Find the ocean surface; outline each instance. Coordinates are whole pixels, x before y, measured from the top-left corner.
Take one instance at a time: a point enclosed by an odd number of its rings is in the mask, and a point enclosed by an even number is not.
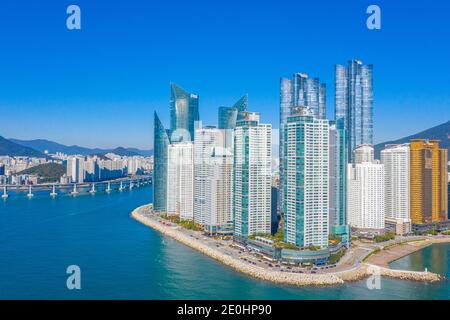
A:
[[[450,283],[448,279],[440,283],[432,284],[386,279],[381,279],[379,289],[369,289],[366,280],[334,287],[314,288],[300,288],[276,285],[244,276],[199,253],[160,234],[130,218],[131,211],[138,206],[151,202],[151,186],[130,191],[81,195],[75,198],[65,195],[52,199],[45,193],[37,194],[30,201],[22,194],[11,195],[7,201],[0,201],[0,299],[450,299]],[[434,245],[392,263],[393,268],[416,270],[428,270],[444,274],[450,278],[450,245]],[[66,270],[69,265],[78,265],[81,271],[81,290],[68,290],[66,284],[68,276]]]

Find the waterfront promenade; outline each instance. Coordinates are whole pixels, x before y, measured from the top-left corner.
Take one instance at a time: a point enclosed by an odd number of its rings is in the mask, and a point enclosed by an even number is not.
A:
[[[204,236],[201,232],[188,230],[166,220],[153,213],[151,205],[145,205],[134,210],[130,215],[136,220],[160,232],[164,235],[174,239],[224,264],[237,271],[258,279],[286,285],[303,286],[325,286],[342,284],[347,281],[356,281],[374,275],[386,276],[399,279],[431,282],[438,281],[443,277],[431,272],[421,272],[390,269],[386,261],[392,261],[400,258],[405,251],[400,250],[390,251],[396,247],[400,248],[406,244],[388,242],[383,244],[362,244],[356,243],[337,264],[335,268],[304,268],[272,264],[246,250],[233,246],[232,241],[218,240]],[[388,259],[373,260],[390,248]],[[440,242],[450,242],[450,237],[442,237]],[[434,242],[425,237],[424,241]],[[403,242],[408,243],[407,238]]]

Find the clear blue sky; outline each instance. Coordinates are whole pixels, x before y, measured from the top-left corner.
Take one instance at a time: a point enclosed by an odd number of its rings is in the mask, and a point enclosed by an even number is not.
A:
[[[169,82],[173,82],[200,95],[200,115],[205,124],[215,124],[219,105],[230,105],[245,93],[249,94],[250,110],[261,111],[263,120],[278,126],[279,78],[297,72],[304,72],[321,78],[328,85],[327,114],[332,118],[334,105],[334,65],[356,57],[374,65],[375,105],[375,142],[400,137],[441,123],[450,119],[450,5],[448,1],[367,1],[363,0],[327,1],[279,0],[267,1],[221,0],[163,1],[137,0],[80,0],[36,1],[2,0],[0,4],[0,135],[22,139],[45,138],[67,144],[103,147],[128,146],[151,148],[152,142],[153,110],[157,110],[164,122],[168,125]],[[79,4],[82,15],[82,31],[70,31],[65,27],[66,9],[69,4]],[[372,32],[366,28],[366,9],[369,4],[378,4],[382,11],[382,30]]]

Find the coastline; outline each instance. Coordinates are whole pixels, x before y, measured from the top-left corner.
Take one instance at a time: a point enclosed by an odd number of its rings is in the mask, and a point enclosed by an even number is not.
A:
[[[283,272],[269,269],[247,263],[238,259],[215,247],[209,246],[191,235],[189,236],[180,230],[181,226],[162,224],[157,216],[152,213],[151,205],[144,205],[133,210],[131,217],[143,224],[181,243],[190,247],[237,271],[254,278],[278,284],[296,286],[324,286],[341,285],[347,282],[360,280],[375,275],[383,276],[405,280],[432,282],[441,280],[443,276],[430,272],[423,272],[403,270],[395,270],[388,267],[375,261],[368,261],[373,257],[377,256],[385,251],[383,248],[379,253],[373,254],[377,249],[368,250],[363,258],[369,257],[367,262],[363,261],[340,271],[329,270],[325,273],[303,273]],[[400,256],[389,255],[393,260],[400,259]],[[443,242],[450,242],[450,237],[445,237]],[[391,247],[392,248],[405,245],[399,244]],[[418,247],[416,251],[420,249],[424,247]],[[431,245],[433,241],[429,241]]]
[[[443,237],[439,238],[435,237],[433,238],[426,238],[413,241],[409,241],[405,243],[394,244],[394,245],[384,247],[379,253],[372,255],[366,259],[366,263],[388,268],[390,263],[402,258],[413,253],[421,250],[425,248],[434,244],[439,244],[450,243],[450,237]]]

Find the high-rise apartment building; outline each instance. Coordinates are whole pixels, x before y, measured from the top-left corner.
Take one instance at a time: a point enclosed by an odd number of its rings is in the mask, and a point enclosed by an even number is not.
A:
[[[389,224],[395,226],[395,232],[399,234],[405,234],[411,232],[410,205],[410,149],[409,144],[402,144],[400,145],[388,145],[381,152],[381,162],[384,166],[385,174],[385,218],[386,226]]]
[[[221,130],[214,127],[204,127],[196,129],[194,144],[194,188],[195,192],[194,203],[194,221],[199,224],[204,225],[205,221],[206,199],[210,196],[206,191],[206,184],[208,179],[209,169],[212,154],[215,147],[225,147],[225,130]]]
[[[244,240],[249,236],[261,233],[270,233],[271,229],[271,124],[259,124],[259,113],[244,112],[241,119],[237,123],[235,131],[234,156],[233,209],[234,221],[234,236],[237,241]]]
[[[326,115],[326,85],[320,82],[318,78],[308,78],[308,75],[303,73],[295,73],[291,79],[281,78],[280,83],[280,118],[279,153],[279,169],[280,173],[278,205],[280,214],[282,214],[284,195],[283,196],[284,188],[284,160],[284,136],[282,133],[284,132],[288,117],[292,114],[293,107],[306,107],[316,117],[320,119],[325,119]]]
[[[384,165],[379,163],[372,158],[373,152],[369,146],[362,146],[358,151],[363,162],[356,162],[352,164],[348,164],[347,177],[347,206],[348,220],[351,227],[362,229],[366,229],[381,230],[385,228],[385,180]]]
[[[343,243],[349,246],[350,238],[350,234],[347,216],[347,168],[348,158],[347,145],[348,147],[347,132],[344,126],[344,119],[337,119],[339,120],[330,122],[329,141],[329,210],[330,234],[341,237]]]
[[[329,126],[328,120],[316,118],[312,112],[303,107],[298,107],[288,119],[283,133],[285,142],[284,165],[284,241],[300,247],[317,246],[324,248],[328,246],[329,222]]]
[[[87,157],[85,161],[84,168],[84,180],[90,182],[95,182],[100,180],[100,168],[99,163],[97,157]]]
[[[194,206],[193,202],[194,196],[194,152],[193,143],[189,141],[176,143],[168,145],[167,183],[167,214],[172,215],[179,215],[181,220],[193,220],[194,216]]]
[[[373,162],[374,160],[374,149],[372,145],[363,144],[365,145],[361,145],[354,150],[353,155],[353,162],[356,163]]]
[[[335,70],[335,120],[343,118],[348,134],[349,146],[348,151],[350,160],[353,161],[353,151],[359,146],[365,144],[373,144],[373,65],[363,65],[361,61],[357,60],[350,60],[347,66],[340,65],[336,65]]]
[[[426,224],[439,221],[448,220],[448,200],[447,196],[448,188],[448,166],[447,168],[448,154],[447,149],[443,149],[439,148],[439,141],[433,140],[413,139],[410,143],[410,201],[411,219],[413,224]]]
[[[167,195],[168,187],[167,183],[168,175],[168,144],[185,141],[193,141],[195,134],[195,127],[199,119],[199,114],[198,95],[186,91],[175,84],[171,84],[170,113],[170,130],[165,129],[156,112],[154,114],[154,153],[153,188],[153,209],[158,212],[163,212],[167,211],[168,198]]]
[[[71,177],[71,181],[73,182],[80,183],[84,182],[84,157],[80,156],[71,156],[67,158],[67,169],[66,173],[68,177]]]
[[[214,147],[210,156],[207,167],[208,169],[205,187],[206,198],[205,205],[204,229],[207,234],[231,234],[233,231],[233,154],[227,149],[223,147]]]

